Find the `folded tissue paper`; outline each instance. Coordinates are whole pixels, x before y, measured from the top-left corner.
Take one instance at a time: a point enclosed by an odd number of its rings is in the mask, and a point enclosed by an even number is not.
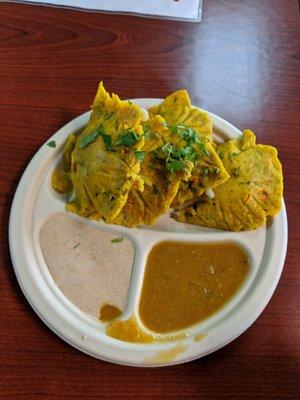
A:
[[[162,18],[198,22],[201,20],[202,4],[202,0],[121,0],[47,0],[43,1],[35,0],[20,1],[16,0],[13,2],[32,3],[43,5],[58,6],[99,12],[114,13],[118,13],[131,14],[156,18]]]

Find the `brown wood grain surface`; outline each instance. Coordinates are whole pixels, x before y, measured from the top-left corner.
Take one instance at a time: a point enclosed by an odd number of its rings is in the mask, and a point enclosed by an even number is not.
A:
[[[1,209],[0,308],[0,399],[170,399],[294,399],[299,398],[300,366],[299,264],[300,234],[299,230],[300,204],[300,21],[297,0],[205,0],[203,18],[199,24],[82,12],[36,6],[0,3],[0,205]],[[251,328],[229,345],[213,354],[190,363],[167,368],[145,369],[120,366],[94,359],[72,348],[50,331],[32,311],[16,282],[9,253],[7,234],[9,211],[14,192],[26,165],[42,143],[60,127],[88,108],[101,78],[109,90],[115,91],[125,98],[146,97],[162,97],[178,88],[188,88],[194,103],[219,115],[240,128],[253,128],[260,142],[276,145],[283,163],[285,179],[285,197],[289,221],[289,246],[284,271],[278,287],[267,308]]]

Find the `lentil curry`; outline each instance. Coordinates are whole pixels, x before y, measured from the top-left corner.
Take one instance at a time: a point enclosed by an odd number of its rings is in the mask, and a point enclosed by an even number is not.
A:
[[[166,333],[186,328],[199,322],[209,317],[225,305],[239,289],[244,281],[249,271],[249,262],[247,254],[240,246],[230,242],[224,243],[204,244],[164,241],[153,247],[148,257],[139,306],[139,316],[144,325],[152,331],[159,333]]]

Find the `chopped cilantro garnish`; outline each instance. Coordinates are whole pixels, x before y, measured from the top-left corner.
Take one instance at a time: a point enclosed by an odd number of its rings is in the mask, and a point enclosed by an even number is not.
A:
[[[104,134],[104,132],[102,126],[99,126],[94,129],[88,134],[80,139],[79,145],[80,149],[84,149],[86,147],[90,144],[94,142],[100,135]]]
[[[124,239],[121,237],[119,237],[117,238],[113,239],[112,238],[111,243],[119,243],[123,241]]]
[[[132,146],[139,140],[139,136],[133,131],[128,131],[123,133],[119,136],[119,140],[118,143],[127,147],[131,147]]]
[[[112,150],[112,140],[111,136],[108,135],[104,133],[101,134],[101,135],[103,139],[103,141],[105,145],[108,150]]]
[[[171,161],[167,162],[167,169],[171,172],[175,172],[183,169],[184,167],[184,163],[185,165],[184,161]]]
[[[185,125],[176,125],[171,128],[172,132],[179,135],[180,137],[186,141],[187,145],[193,148],[193,145],[197,145],[199,147],[197,151],[200,151],[201,156],[209,156],[209,152],[205,144],[205,138],[201,138],[193,128],[184,126]],[[196,150],[193,150],[193,153],[196,154]]]
[[[47,145],[52,148],[55,148],[56,147],[56,143],[54,139],[53,141],[48,142]]]
[[[199,143],[200,140],[196,132],[193,128],[184,126],[182,125],[175,125],[177,126],[173,126],[171,129],[172,132],[177,134],[183,138],[187,143],[187,144],[198,143]]]
[[[79,144],[80,149],[83,149],[92,143],[100,136],[101,136],[105,145],[107,149],[112,151],[113,150],[112,145],[112,140],[111,136],[104,133],[104,130],[102,126],[99,126],[94,129],[87,135],[81,138]]]
[[[141,162],[144,160],[146,153],[143,151],[135,151],[134,154],[137,160]]]
[[[144,127],[143,130],[144,131],[144,135],[147,140],[150,139],[151,136],[151,132],[149,128],[148,127]]]
[[[184,169],[187,161],[193,161],[198,159],[198,154],[197,150],[194,146],[190,145],[185,146],[180,148],[167,142],[164,146],[162,146],[155,150],[157,157],[162,159],[166,159],[166,166],[169,172],[175,172]]]
[[[202,156],[209,156],[210,153],[209,152],[207,148],[203,142],[199,142],[198,145],[200,150],[202,154]]]

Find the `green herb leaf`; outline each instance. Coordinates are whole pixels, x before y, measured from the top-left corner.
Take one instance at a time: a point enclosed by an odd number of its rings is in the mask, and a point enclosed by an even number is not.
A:
[[[104,134],[104,132],[102,126],[99,126],[94,129],[88,134],[80,139],[79,145],[80,149],[84,149],[86,147],[90,144],[94,142],[100,135]]]
[[[181,138],[185,140],[189,149],[189,155],[194,154],[194,156],[197,152],[193,149],[193,145],[198,145],[199,147],[200,152],[202,156],[209,156],[210,153],[206,147],[205,140],[204,138],[202,139],[193,128],[184,126],[185,125],[176,125],[171,128],[171,131],[176,134],[178,134]]]
[[[92,143],[100,136],[101,136],[105,145],[107,149],[111,151],[113,150],[112,145],[112,140],[111,136],[104,133],[104,130],[102,126],[98,126],[87,135],[82,138],[81,139],[79,145],[80,149],[83,149]]]
[[[174,172],[182,169],[186,166],[186,161],[192,161],[198,158],[197,152],[192,145],[180,148],[167,142],[164,146],[162,146],[155,150],[154,154],[161,159],[166,159],[166,166],[169,172]]]
[[[151,136],[151,130],[147,127],[143,127],[144,135],[147,140],[149,140]]]
[[[173,126],[171,129],[172,132],[177,134],[183,138],[187,143],[188,145],[199,142],[199,138],[196,132],[193,128],[184,126],[185,125],[175,125],[177,126]]]
[[[199,157],[199,155],[196,150],[193,146],[188,146],[181,149],[181,158],[191,161],[197,160]]]
[[[129,131],[124,133],[123,133],[119,136],[119,140],[118,143],[127,147],[131,147],[132,146],[139,140],[139,136],[133,131]]]
[[[53,141],[48,142],[47,145],[48,146],[52,148],[55,148],[56,147],[56,143],[54,139]]]
[[[104,133],[101,134],[101,135],[103,139],[103,141],[105,145],[108,150],[113,150],[112,145],[112,140],[111,136],[108,135]]]
[[[184,161],[168,161],[166,165],[168,170],[171,172],[175,172],[183,169],[184,165]]]
[[[205,145],[205,143],[201,142],[199,142],[198,145],[201,152],[203,156],[209,156],[210,154],[208,150]]]
[[[169,155],[171,151],[173,146],[172,147],[171,143],[167,143],[161,147],[162,152],[167,155]]]
[[[206,146],[206,138],[201,138],[193,128],[182,125],[177,125],[170,128],[173,133],[179,135],[186,143],[186,145],[182,147],[177,147],[171,143],[167,143],[155,150],[154,154],[160,159],[166,159],[166,167],[170,172],[174,172],[183,169],[188,161],[194,162],[204,156],[208,156],[210,154]],[[202,172],[208,174],[208,171],[204,171]],[[215,171],[216,175],[219,171]]]
[[[111,243],[119,243],[123,241],[124,239],[121,237],[119,237],[117,238],[113,239],[112,238]]]
[[[143,161],[146,155],[147,154],[143,151],[135,151],[134,154],[137,160],[141,162]]]

